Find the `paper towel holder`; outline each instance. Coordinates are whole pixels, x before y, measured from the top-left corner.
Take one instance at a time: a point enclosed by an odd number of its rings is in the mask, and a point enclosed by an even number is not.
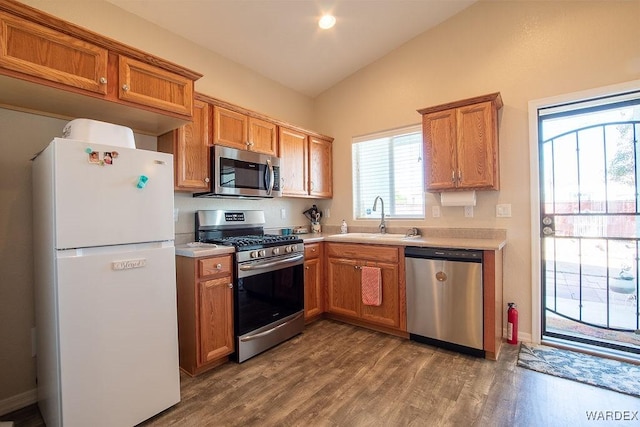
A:
[[[476,190],[471,190],[469,191],[443,192],[440,193],[441,202],[441,206],[445,207],[448,206],[476,206]]]

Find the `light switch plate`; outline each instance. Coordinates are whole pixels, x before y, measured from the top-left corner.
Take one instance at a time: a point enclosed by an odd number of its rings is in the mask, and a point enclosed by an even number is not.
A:
[[[474,211],[473,206],[464,206],[464,216],[468,218],[472,218],[474,215]]]
[[[286,210],[285,208],[281,208],[281,212],[280,210],[281,215],[281,219],[286,219]]]
[[[440,206],[435,205],[437,206],[432,206],[432,217],[437,218],[441,216]]]
[[[511,204],[499,204],[497,205],[496,206],[496,217],[510,217],[512,216],[511,209]]]

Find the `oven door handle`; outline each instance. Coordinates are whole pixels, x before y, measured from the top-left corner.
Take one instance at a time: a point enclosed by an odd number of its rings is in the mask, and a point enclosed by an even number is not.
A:
[[[240,339],[240,341],[245,342],[253,340],[270,334],[283,327],[284,327],[297,320],[304,314],[302,313],[298,314],[298,315],[291,319],[268,330],[255,334],[246,336]]]
[[[274,267],[282,265],[294,263],[303,260],[304,256],[303,254],[299,254],[301,255],[296,255],[288,258],[282,259],[275,261],[249,265],[240,265],[238,270],[245,271],[249,271],[268,268]]]

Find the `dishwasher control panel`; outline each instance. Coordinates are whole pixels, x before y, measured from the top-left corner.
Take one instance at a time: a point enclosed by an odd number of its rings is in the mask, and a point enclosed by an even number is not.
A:
[[[483,251],[479,250],[461,249],[448,249],[424,247],[405,247],[405,257],[413,257],[431,259],[438,259],[457,260],[471,262],[482,262],[483,255]]]

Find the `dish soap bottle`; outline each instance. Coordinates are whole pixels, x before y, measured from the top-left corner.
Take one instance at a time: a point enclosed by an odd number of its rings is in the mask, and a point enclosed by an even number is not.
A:
[[[345,220],[342,220],[341,229],[340,227],[341,233],[342,234],[346,234],[348,233],[348,229],[347,224]]]

